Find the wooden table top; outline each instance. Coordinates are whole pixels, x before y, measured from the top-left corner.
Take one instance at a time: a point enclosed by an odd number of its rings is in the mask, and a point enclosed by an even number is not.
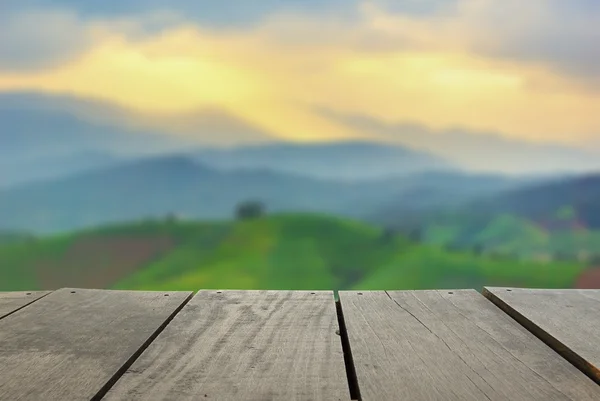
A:
[[[196,293],[99,290],[66,288],[54,291],[0,293],[0,400],[42,400],[46,401],[95,400],[236,400],[260,401],[275,400],[362,400],[457,401],[504,400],[509,401],[600,400],[600,290],[555,290],[504,288],[485,288],[482,294],[473,290],[391,291],[341,291],[337,303],[333,291],[263,291],[203,290]]]

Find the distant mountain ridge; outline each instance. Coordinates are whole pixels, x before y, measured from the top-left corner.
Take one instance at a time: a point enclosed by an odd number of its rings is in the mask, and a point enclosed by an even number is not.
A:
[[[367,142],[348,141],[308,144],[264,141],[259,145],[246,144],[227,149],[218,148],[204,144],[198,138],[209,136],[243,135],[244,128],[237,123],[222,121],[226,117],[217,115],[194,116],[188,117],[198,122],[198,136],[173,135],[161,131],[158,127],[153,130],[125,128],[114,121],[127,120],[127,111],[97,101],[83,100],[79,103],[68,97],[39,96],[31,94],[0,94],[0,120],[2,124],[0,131],[0,188],[41,180],[64,177],[95,169],[99,169],[144,156],[189,152],[190,156],[205,164],[220,170],[268,169],[284,173],[304,175],[308,177],[346,180],[365,179],[377,179],[426,171],[455,169],[453,165],[430,153],[414,151],[405,147]],[[89,121],[81,116],[94,111],[107,117]],[[261,137],[249,129],[252,138]],[[217,132],[204,132],[214,128]]]
[[[418,125],[406,124],[383,126],[374,121],[356,117],[339,120],[359,130],[387,133],[390,142],[349,141],[312,143],[279,142],[271,135],[219,110],[201,110],[167,118],[143,115],[100,100],[16,92],[0,94],[0,171],[0,188],[29,182],[62,177],[111,165],[111,158],[118,162],[142,156],[183,152],[212,167],[228,171],[240,169],[267,169],[315,178],[346,180],[378,179],[432,171],[475,171],[482,166],[493,175],[500,163],[513,166],[531,166],[530,171],[540,175],[556,164],[555,170],[578,171],[585,167],[600,166],[600,161],[581,150],[557,145],[528,143],[507,139],[500,135],[455,131],[437,134]],[[185,135],[178,131],[187,126]],[[233,144],[237,146],[228,148],[218,147]],[[327,114],[327,118],[342,118]],[[180,133],[175,135],[170,128]]]
[[[0,131],[0,188],[49,179],[64,177],[86,171],[108,167],[141,154],[153,153],[186,147],[182,144],[178,145],[173,139],[153,132],[138,132],[134,130],[120,129],[109,124],[91,123],[65,111],[40,108],[35,104],[30,108],[20,108],[23,98],[17,98],[15,104],[11,103],[11,97],[0,96],[0,120],[2,124]]]
[[[600,229],[600,174],[588,174],[579,177],[558,179],[548,183],[542,183],[501,194],[492,198],[471,202],[466,207],[472,213],[476,215],[511,213],[534,220],[539,220],[550,217],[560,209],[566,206],[573,208],[579,217],[592,227]]]
[[[545,175],[559,175],[573,173],[581,174],[587,171],[600,171],[600,146],[592,140],[585,147],[550,141],[532,141],[496,132],[476,131],[458,127],[434,130],[421,124],[407,122],[385,123],[364,115],[346,115],[326,111],[324,117],[331,118],[356,130],[367,132],[374,132],[394,143],[399,143],[409,148],[428,151],[471,172],[486,173],[498,173],[516,175],[526,174]]]
[[[376,180],[349,182],[313,178],[266,169],[224,171],[196,161],[184,155],[172,155],[122,162],[118,165],[61,178],[0,190],[0,229],[40,232],[65,231],[110,223],[160,217],[173,213],[193,219],[230,219],[237,203],[251,199],[261,200],[272,211],[307,211],[331,213],[358,218],[364,217],[392,199],[399,199],[402,195],[430,182],[433,188],[438,188],[439,202],[445,203],[448,186],[453,182],[465,189],[463,196],[467,197],[500,189],[505,185],[502,177],[490,177],[484,180],[467,175],[446,173],[443,179],[432,173],[426,173]],[[418,198],[407,201],[406,207],[418,208],[423,200]],[[440,178],[446,186],[440,186]]]
[[[190,218],[223,219],[230,218],[237,203],[250,198],[257,198],[263,201],[273,210],[301,208],[316,210],[341,210],[345,202],[351,202],[356,195],[352,186],[332,183],[267,171],[251,171],[221,172],[186,157],[178,155],[142,159],[99,170],[0,191],[0,228],[40,232],[65,231],[113,222],[128,221],[164,216],[170,213],[176,213]]]
[[[401,146],[363,141],[341,141],[325,143],[276,143],[248,146],[242,146],[230,149],[206,149],[196,153],[198,160],[217,168],[227,170],[265,168],[287,173],[304,175],[316,178],[344,180],[363,180],[402,176],[429,171],[459,171],[454,165],[430,153],[415,151]]]
[[[471,199],[446,210],[427,211],[417,216],[412,220],[393,219],[392,224],[405,231],[410,232],[425,242],[457,249],[470,249],[478,253],[482,252],[499,254],[514,258],[550,260],[576,260],[587,263],[596,263],[600,258],[600,174],[557,179],[551,181],[534,183],[529,185]]]

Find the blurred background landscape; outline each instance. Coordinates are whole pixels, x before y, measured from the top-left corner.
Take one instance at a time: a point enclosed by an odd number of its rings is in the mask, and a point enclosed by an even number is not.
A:
[[[600,288],[600,52],[600,8],[594,0],[528,2],[475,0],[423,1],[264,1],[254,4],[238,1],[137,1],[73,2],[69,0],[9,0],[0,5],[0,291],[47,289],[70,287],[161,290],[236,289],[421,289],[496,286],[563,288]]]

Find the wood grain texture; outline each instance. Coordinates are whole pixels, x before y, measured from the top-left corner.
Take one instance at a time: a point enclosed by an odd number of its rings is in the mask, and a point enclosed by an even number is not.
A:
[[[144,292],[68,289],[60,289],[0,321],[0,400],[25,400],[64,401],[91,400],[112,379],[166,320],[178,309],[192,293],[180,293]]]
[[[333,293],[329,291],[201,291],[191,300],[107,394],[104,400],[242,400],[246,401],[293,400],[350,400],[340,339]]]
[[[5,317],[38,300],[49,293],[49,291],[32,291],[30,292],[0,292],[0,319]]]
[[[457,290],[453,291],[340,292],[340,299],[362,400],[461,401],[476,400],[511,401],[600,400],[600,387],[538,339],[474,290]]]
[[[600,385],[600,290],[578,290],[574,289],[560,290],[503,288],[486,287],[483,293],[489,299],[585,373]]]

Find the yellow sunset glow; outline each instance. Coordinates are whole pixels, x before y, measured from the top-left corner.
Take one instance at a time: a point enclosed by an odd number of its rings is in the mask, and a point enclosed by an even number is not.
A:
[[[209,109],[222,110],[276,137],[295,140],[314,140],[369,137],[376,138],[378,133],[362,132],[322,115],[318,110],[329,110],[336,113],[364,115],[386,123],[414,122],[438,130],[458,126],[474,130],[495,131],[527,139],[575,142],[594,132],[600,132],[600,95],[559,75],[542,65],[502,61],[478,56],[461,47],[458,37],[449,37],[446,48],[441,44],[423,49],[388,49],[373,51],[355,46],[355,42],[365,30],[376,28],[381,32],[395,28],[373,12],[373,19],[351,31],[337,30],[321,42],[312,31],[313,23],[302,24],[301,20],[289,25],[273,22],[262,27],[233,33],[204,31],[194,26],[181,26],[141,40],[131,40],[117,32],[100,36],[95,46],[76,59],[57,67],[39,72],[0,73],[0,91],[30,90],[98,98],[150,115],[174,115]],[[430,43],[432,33],[411,25],[417,39]],[[283,28],[302,39],[297,42],[278,39]]]

